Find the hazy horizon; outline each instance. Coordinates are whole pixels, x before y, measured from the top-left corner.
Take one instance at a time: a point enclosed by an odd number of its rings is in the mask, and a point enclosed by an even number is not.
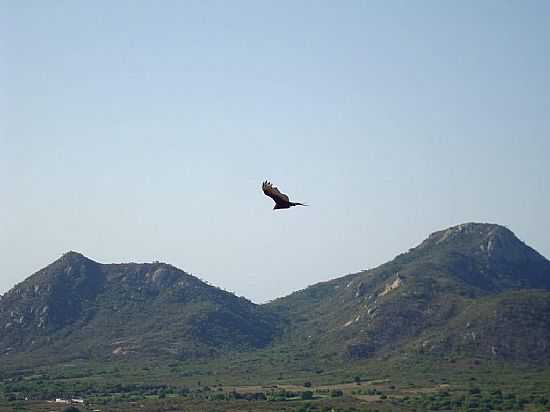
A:
[[[156,4],[124,1],[115,3],[6,3],[0,19],[0,179],[2,198],[0,221],[0,295],[71,249],[101,263],[162,261],[256,302],[264,302],[316,283],[377,266],[416,245],[432,232],[461,223],[474,221],[502,224],[545,257],[550,257],[550,116],[550,38],[548,2],[347,2],[255,3],[189,2]],[[273,202],[260,191],[263,180],[270,180],[294,200],[311,206],[273,212]]]

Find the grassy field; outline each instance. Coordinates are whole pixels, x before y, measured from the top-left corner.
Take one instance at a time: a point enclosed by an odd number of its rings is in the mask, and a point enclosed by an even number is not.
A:
[[[269,368],[270,362],[261,355],[256,358],[249,356],[238,360],[218,360],[202,363],[173,362],[164,364],[125,362],[96,364],[80,361],[53,366],[29,369],[13,368],[2,369],[0,377],[0,411],[61,411],[67,406],[48,402],[56,398],[83,398],[86,404],[78,406],[79,410],[124,411],[339,411],[400,411],[453,410],[476,411],[509,410],[550,411],[550,367],[521,364],[514,365],[478,360],[463,360],[435,361],[428,359],[403,359],[375,360],[347,364],[329,371],[321,369],[285,371],[281,368]]]

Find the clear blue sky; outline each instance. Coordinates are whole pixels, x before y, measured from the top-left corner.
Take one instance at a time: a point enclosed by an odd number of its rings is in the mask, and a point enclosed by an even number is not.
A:
[[[487,1],[299,2],[251,1],[113,2],[3,1],[0,22],[0,294],[71,249],[100,262],[165,261],[259,303],[324,280],[381,264],[420,242],[428,233],[459,223],[474,221],[502,223],[545,256],[550,257],[550,1]],[[272,202],[259,190],[263,179],[269,179],[294,198],[311,207],[272,212]]]

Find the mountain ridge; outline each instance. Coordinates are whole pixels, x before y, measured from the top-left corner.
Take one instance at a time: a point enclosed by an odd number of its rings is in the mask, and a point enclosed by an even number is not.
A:
[[[184,359],[219,356],[236,351],[246,352],[272,348],[294,347],[327,358],[345,361],[384,356],[401,352],[428,353],[437,356],[460,355],[493,357],[514,360],[550,359],[550,305],[550,262],[515,236],[512,231],[500,225],[470,222],[434,232],[414,248],[375,268],[322,282],[261,305],[215,287],[167,263],[98,263],[77,252],[70,251],[17,285],[0,298],[0,354],[33,353],[50,353],[87,358],[150,357],[173,357]],[[524,342],[528,335],[537,337],[534,346]],[[529,357],[522,348],[531,348]],[[527,322],[531,328],[527,330],[521,322]]]
[[[509,229],[493,224],[469,223],[455,226],[433,233],[416,247],[375,268],[316,284],[270,303],[280,313],[285,314],[292,326],[292,336],[297,345],[307,341],[316,341],[327,357],[343,353],[352,359],[383,355],[405,349],[425,352],[422,341],[423,336],[436,336],[444,342],[450,342],[452,333],[451,322],[471,305],[512,290],[550,290],[550,262],[517,238]],[[434,346],[432,353],[441,352],[438,348],[445,347],[450,351],[461,352],[461,346],[442,343]],[[516,351],[500,351],[510,358],[523,358],[519,346],[515,345]],[[469,352],[487,353],[486,348],[477,348]],[[543,319],[536,326],[543,331],[545,325]],[[545,349],[544,357],[550,358],[550,352]],[[447,331],[441,336],[440,330]],[[500,336],[503,343],[505,336]]]
[[[159,356],[168,354],[181,357],[209,355],[223,347],[260,347],[270,340],[274,331],[267,316],[252,302],[206,284],[199,279],[171,265],[157,262],[140,264],[136,263],[100,264],[76,252],[68,252],[48,266],[32,275],[5,294],[0,302],[0,327],[5,333],[0,336],[0,347],[5,352],[51,348],[74,347],[79,356],[105,356],[147,353]],[[87,341],[86,349],[79,347],[79,341]],[[125,342],[114,347],[112,342]]]

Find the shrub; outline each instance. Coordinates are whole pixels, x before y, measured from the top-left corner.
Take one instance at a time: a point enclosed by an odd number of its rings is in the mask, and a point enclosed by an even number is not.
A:
[[[72,406],[68,406],[62,410],[64,411],[62,412],[80,412],[80,409],[76,408],[78,407]]]
[[[304,391],[303,393],[302,391],[301,398],[304,400],[309,400],[313,399],[313,392],[311,391]]]

